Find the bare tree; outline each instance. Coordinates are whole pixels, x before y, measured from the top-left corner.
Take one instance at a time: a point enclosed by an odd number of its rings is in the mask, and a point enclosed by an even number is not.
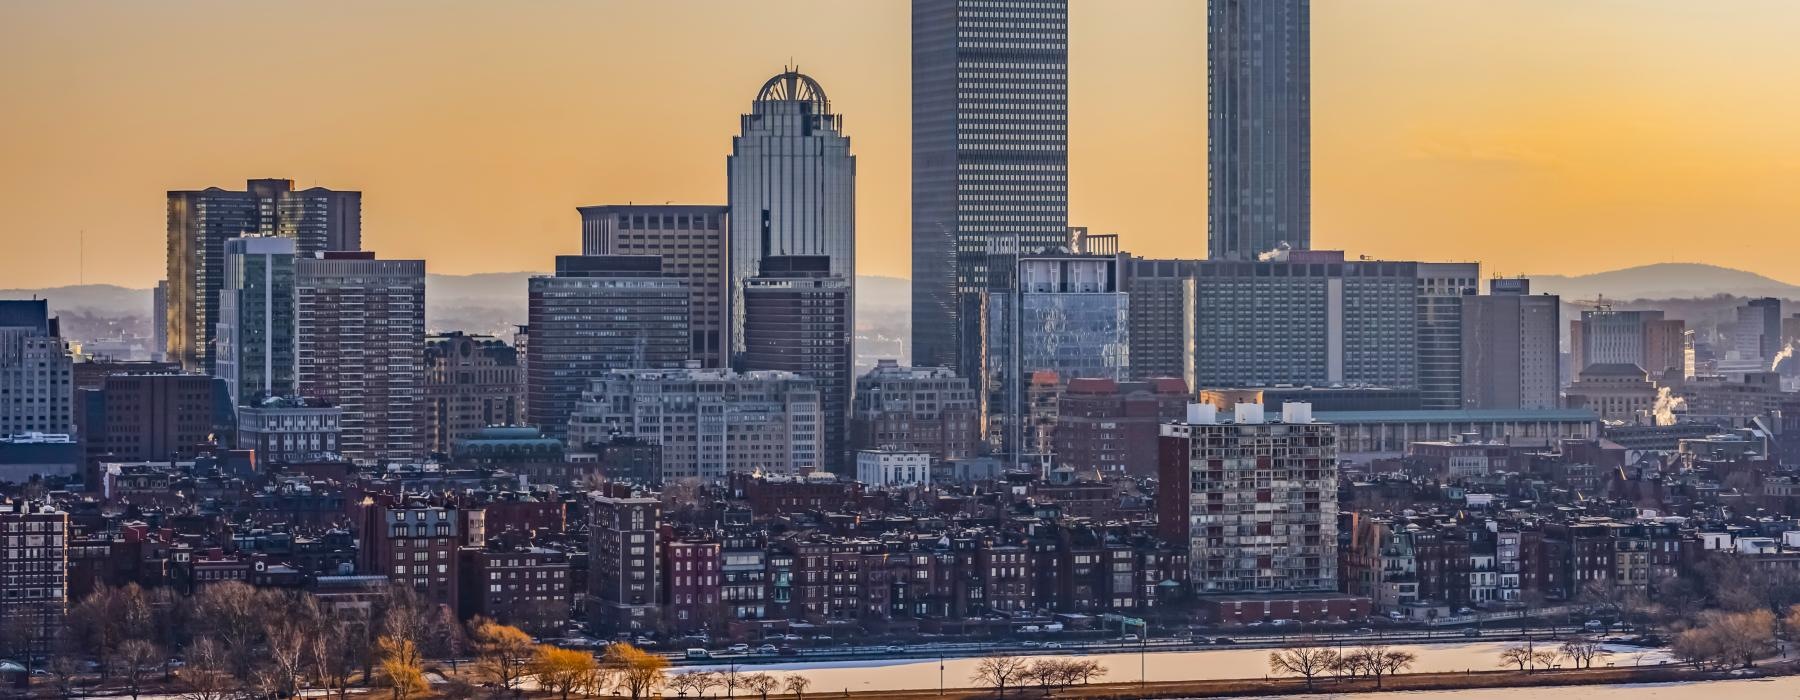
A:
[[[804,694],[811,684],[811,680],[804,675],[796,674],[791,674],[786,676],[783,685],[784,689],[795,696],[796,700],[804,700]]]
[[[998,697],[1003,698],[1007,687],[1020,682],[1027,669],[1027,663],[1025,659],[1016,656],[996,655],[981,658],[978,662],[974,673],[971,677],[972,682],[995,688]]]
[[[1412,666],[1417,660],[1416,655],[1410,652],[1390,648],[1384,645],[1367,645],[1351,653],[1359,667],[1375,679],[1378,689],[1383,687],[1383,678],[1387,675],[1398,673]]]
[[[117,673],[126,684],[126,688],[133,700],[137,700],[147,675],[161,656],[162,652],[154,643],[141,639],[128,639],[120,644],[114,658]]]
[[[1524,672],[1534,662],[1534,648],[1528,643],[1523,645],[1510,646],[1502,649],[1500,653],[1500,666],[1515,665],[1519,671]]]
[[[226,700],[233,695],[236,687],[235,681],[226,671],[226,653],[222,646],[210,637],[202,637],[194,640],[186,649],[186,664],[178,673],[179,684],[184,690],[182,697],[186,700]]]
[[[710,671],[692,670],[672,674],[668,677],[667,687],[683,697],[691,694],[695,697],[701,697],[707,688],[716,686],[717,682]]]
[[[735,690],[743,685],[743,676],[739,665],[735,662],[728,665],[718,673],[719,682],[726,690],[728,699],[734,697]]]
[[[769,693],[778,688],[781,684],[780,680],[774,676],[766,673],[755,673],[747,676],[744,680],[744,686],[760,695],[762,700],[768,700]]]
[[[1575,638],[1565,642],[1559,649],[1562,655],[1570,659],[1572,665],[1578,668],[1592,668],[1593,661],[1597,657],[1609,653],[1604,650],[1598,642],[1591,639]]]
[[[1302,646],[1293,647],[1270,653],[1268,662],[1271,672],[1279,674],[1296,675],[1304,678],[1309,689],[1314,686],[1314,677],[1329,672],[1337,667],[1340,658],[1337,652],[1329,648],[1318,646],[1311,640],[1302,640]]]

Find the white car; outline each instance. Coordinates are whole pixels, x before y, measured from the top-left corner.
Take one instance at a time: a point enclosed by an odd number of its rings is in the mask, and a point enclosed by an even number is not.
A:
[[[741,644],[735,644],[728,647],[728,651],[735,653],[748,653],[750,649],[749,645],[740,643]]]

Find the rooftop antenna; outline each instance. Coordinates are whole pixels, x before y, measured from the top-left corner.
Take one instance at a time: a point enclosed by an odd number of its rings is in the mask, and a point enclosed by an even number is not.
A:
[[[78,284],[85,285],[85,230],[81,229],[79,234],[78,253]]]

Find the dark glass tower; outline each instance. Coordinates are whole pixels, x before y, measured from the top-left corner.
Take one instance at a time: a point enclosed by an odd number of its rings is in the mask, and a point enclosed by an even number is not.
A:
[[[912,356],[914,366],[956,366],[964,375],[981,366],[981,301],[988,286],[988,251],[1009,253],[1067,244],[1067,0],[914,0],[912,5],[913,147],[913,251]]]
[[[1209,127],[1209,257],[1216,260],[1250,260],[1285,243],[1293,249],[1310,249],[1310,0],[1208,0]]]

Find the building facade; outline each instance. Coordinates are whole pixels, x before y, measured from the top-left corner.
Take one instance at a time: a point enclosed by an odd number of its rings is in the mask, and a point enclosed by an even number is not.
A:
[[[98,392],[86,392],[89,416],[84,431],[88,454],[124,461],[166,460],[174,456],[192,457],[209,448],[217,429],[230,424],[230,404],[220,380],[205,375],[170,373],[135,373],[109,375]]]
[[[822,256],[784,256],[763,259],[760,273],[743,283],[745,346],[741,367],[747,371],[785,371],[812,379],[819,393],[822,413],[822,467],[837,474],[850,471],[849,432],[854,376],[854,335],[851,286],[847,279],[829,272],[829,259]]]
[[[609,372],[592,381],[570,419],[568,438],[572,444],[601,444],[618,437],[635,437],[662,445],[661,481],[696,479],[714,482],[723,481],[730,472],[758,472],[776,474],[805,474],[823,465],[824,428],[819,393],[815,381],[790,372],[768,371],[739,373],[713,369],[623,370]]]
[[[1562,358],[1560,346],[1560,297],[1553,295],[1530,295],[1529,279],[1492,279],[1488,295],[1466,295],[1462,297],[1462,407],[1470,409],[1549,409],[1558,407]]]
[[[926,453],[879,450],[859,450],[856,454],[856,481],[878,489],[909,487],[929,485],[931,481],[932,456]]]
[[[1200,595],[1247,594],[1334,593],[1338,590],[1337,537],[1337,445],[1334,425],[1314,420],[1307,404],[1284,404],[1280,420],[1266,420],[1260,404],[1241,404],[1223,421],[1208,404],[1195,404],[1183,421],[1164,424],[1159,441],[1159,520],[1164,538],[1187,543],[1190,585]]]
[[[378,260],[373,253],[324,253],[322,258],[296,261],[298,393],[303,397],[322,401],[343,409],[339,446],[344,456],[354,461],[374,463],[415,458],[424,453],[425,262],[421,260]]]
[[[484,512],[415,503],[405,503],[366,508],[360,552],[362,571],[387,576],[394,584],[411,587],[425,604],[447,606],[454,610],[460,603],[460,548],[467,546],[480,546],[485,540]]]
[[[0,627],[8,632],[0,637],[0,653],[21,660],[50,653],[61,631],[70,600],[69,577],[70,520],[68,513],[42,503],[8,499],[0,501]]]
[[[1299,251],[1310,247],[1311,204],[1310,79],[1310,0],[1207,0],[1208,99],[1209,258],[1215,260],[1257,260],[1257,256],[1285,245]]]
[[[662,257],[665,271],[687,279],[690,291],[689,306],[690,359],[701,361],[703,367],[726,367],[729,362],[729,336],[727,325],[730,262],[725,255],[730,221],[728,207],[715,205],[610,205],[579,208],[583,225],[583,255],[653,255]]]
[[[1157,439],[1161,424],[1182,418],[1192,398],[1182,380],[1171,377],[1146,381],[1120,382],[1108,379],[1071,379],[1059,397],[1052,441],[1057,466],[1073,468],[1079,474],[1125,474],[1136,477],[1154,477],[1157,472]]]
[[[226,240],[224,248],[224,278],[220,291],[218,323],[215,330],[215,376],[225,380],[233,403],[247,403],[265,397],[291,396],[296,391],[295,286],[295,240],[277,237],[246,237]]]
[[[1015,274],[1009,277],[989,277],[998,286],[989,299],[987,392],[990,442],[1001,455],[1018,456],[1030,413],[1027,378],[1041,372],[1051,373],[1060,383],[1083,377],[1120,381],[1130,377],[1129,297],[1120,285],[1118,257],[1047,253],[1018,257]]]
[[[1184,274],[1182,261],[1132,258],[1124,266],[1126,286],[1130,299],[1130,339],[1131,375],[1139,380],[1179,376],[1192,390],[1194,386],[1195,356],[1197,339],[1195,334],[1196,283],[1192,273]]]
[[[843,117],[835,112],[818,81],[790,69],[767,80],[759,90],[749,113],[744,115],[727,162],[729,203],[729,241],[732,329],[732,353],[741,354],[745,350],[743,284],[757,274],[765,259],[780,256],[824,256],[829,258],[829,272],[855,284],[855,158],[850,151],[850,139],[843,134]]]
[[[519,361],[517,351],[503,340],[492,336],[447,332],[427,336],[425,350],[425,429],[426,447],[430,452],[448,454],[456,440],[476,433],[488,426],[521,424],[525,414],[525,372]]]
[[[1647,372],[1635,364],[1610,363],[1606,364],[1592,364],[1583,369],[1578,378],[1566,391],[1567,408],[1592,410],[1603,420],[1627,423],[1642,423],[1648,420],[1656,403],[1658,391]]]
[[[618,496],[596,495],[589,502],[589,583],[587,611],[596,631],[617,632],[653,631],[660,628],[662,595],[661,556],[659,535],[661,500],[653,496],[624,495]]]
[[[1606,306],[1583,311],[1580,320],[1571,321],[1572,376],[1578,376],[1591,364],[1636,364],[1658,381],[1673,371],[1684,377],[1694,375],[1688,359],[1685,323],[1678,319],[1665,319],[1661,310],[1616,310]]]
[[[914,365],[956,367],[966,376],[981,362],[980,306],[989,285],[987,255],[996,243],[1008,250],[1035,250],[1063,244],[1068,234],[1068,4],[1066,0],[918,0],[912,3],[912,355]]]
[[[976,456],[980,442],[980,402],[970,382],[946,368],[902,367],[892,360],[880,360],[875,368],[858,379],[851,422],[851,447],[856,450],[881,449],[929,454],[938,462]]]
[[[73,359],[67,344],[60,334],[57,321],[50,316],[47,300],[0,300],[0,437],[31,432],[67,434],[76,433]]]
[[[278,463],[327,458],[340,453],[339,438],[341,430],[342,409],[319,401],[288,397],[273,397],[237,407],[236,448],[254,450],[259,461]]]
[[[567,433],[570,416],[590,381],[616,369],[679,367],[689,359],[688,303],[691,295],[685,278],[665,273],[661,258],[654,256],[558,256],[555,276],[531,277],[528,290],[529,342],[526,347],[527,421],[540,427],[547,435],[560,438]]]

